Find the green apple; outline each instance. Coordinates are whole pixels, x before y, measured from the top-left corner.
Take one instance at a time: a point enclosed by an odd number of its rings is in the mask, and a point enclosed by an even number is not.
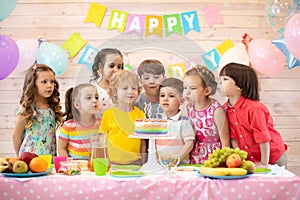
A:
[[[28,172],[28,164],[27,166],[26,162],[19,160],[17,161],[13,164],[13,172],[16,173],[20,174]]]

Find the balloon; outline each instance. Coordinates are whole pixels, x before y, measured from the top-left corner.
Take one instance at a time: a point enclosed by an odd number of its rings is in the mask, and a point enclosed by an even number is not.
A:
[[[15,7],[17,3],[17,0],[0,0],[0,21],[4,20],[5,18],[9,16],[9,15],[13,10]]]
[[[295,15],[288,21],[284,33],[284,38],[287,48],[293,56],[294,56],[298,59],[300,59],[300,13],[299,13]]]
[[[249,44],[249,57],[251,65],[251,66],[259,72],[263,74],[269,75],[273,75],[278,73],[282,70],[283,70],[285,63],[285,57],[283,53],[270,41],[265,39],[254,39],[256,40],[252,40]]]
[[[17,65],[19,58],[19,51],[17,45],[14,40],[9,37],[4,35],[0,35],[0,59],[1,57],[0,66],[0,80],[4,79],[5,78],[13,72]]]
[[[299,0],[266,0],[265,7],[265,9],[268,19],[270,25],[273,30],[281,34],[283,34],[285,26],[289,19],[300,10],[300,5]]]
[[[243,64],[249,66],[249,57],[247,52],[246,47],[243,43],[240,43],[235,46],[231,48],[226,51],[225,52],[222,56],[219,63],[219,70],[221,70],[226,64],[234,62],[235,63]]]
[[[47,42],[42,42],[38,51],[37,59],[37,63],[41,64],[45,64],[52,68],[54,70],[55,74],[59,76],[60,75],[64,73],[67,68],[68,64],[68,59],[67,55],[61,47],[51,43]]]
[[[285,43],[283,38],[279,38],[279,39],[272,40],[272,43],[278,47],[276,48],[279,48],[284,54],[286,58],[288,67],[289,69],[293,68],[297,66],[300,66],[300,60],[299,60],[292,55],[288,50]]]
[[[16,69],[17,72],[25,71],[26,70],[31,66],[33,65],[36,60],[39,44],[38,40],[36,39],[22,39],[24,40],[20,40],[16,41],[19,51],[19,60]]]

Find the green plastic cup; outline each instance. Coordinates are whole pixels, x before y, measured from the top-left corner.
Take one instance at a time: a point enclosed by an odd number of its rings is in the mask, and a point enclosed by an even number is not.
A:
[[[94,157],[93,162],[94,169],[96,176],[102,176],[106,175],[108,169],[108,165],[109,161],[108,158],[95,158]]]

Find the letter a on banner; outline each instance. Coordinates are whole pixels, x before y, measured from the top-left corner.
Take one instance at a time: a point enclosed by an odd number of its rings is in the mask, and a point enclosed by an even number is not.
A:
[[[146,17],[142,15],[138,15],[130,14],[128,16],[126,28],[125,33],[128,34],[132,32],[136,32],[138,34],[136,35],[142,36],[143,34],[143,30],[145,18]]]
[[[123,33],[124,31],[127,20],[128,14],[129,13],[117,10],[112,10],[108,27],[108,30],[115,29],[119,30],[120,33]]]

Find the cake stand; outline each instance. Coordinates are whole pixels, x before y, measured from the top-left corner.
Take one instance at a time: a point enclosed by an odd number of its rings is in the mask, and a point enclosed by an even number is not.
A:
[[[156,155],[155,140],[158,139],[171,139],[175,137],[169,136],[149,136],[131,135],[128,137],[132,138],[146,139],[150,139],[149,140],[148,159],[146,163],[141,167],[139,171],[141,171],[145,173],[150,174],[156,173],[161,171],[165,169],[157,162]]]

